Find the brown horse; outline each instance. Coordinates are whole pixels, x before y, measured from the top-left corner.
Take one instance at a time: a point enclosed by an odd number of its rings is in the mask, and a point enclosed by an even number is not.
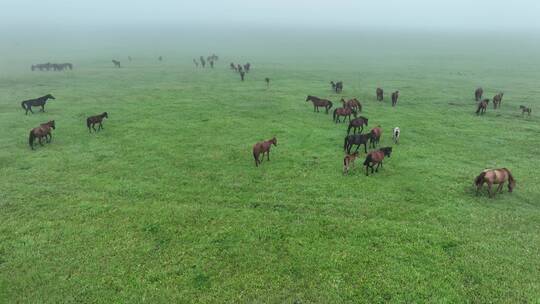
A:
[[[347,130],[347,134],[349,135],[352,128],[354,129],[353,132],[355,135],[358,128],[361,128],[359,132],[361,134],[363,131],[363,125],[368,126],[368,118],[361,116],[359,117],[358,117],[349,122],[349,125]]]
[[[104,113],[94,116],[88,117],[86,123],[87,121],[87,125],[89,132],[91,132],[91,128],[96,132],[102,129],[103,129],[102,123],[104,118],[108,118],[108,116],[107,112],[102,112]],[[95,125],[98,124],[99,124],[98,128],[96,131]]]
[[[308,95],[306,99],[306,102],[311,101],[314,107],[314,112],[319,112],[319,107],[324,107],[326,111],[326,114],[328,114],[329,109],[331,109],[333,105],[333,103],[329,100],[319,98],[314,96]]]
[[[493,103],[494,109],[500,108],[502,101],[502,100],[504,93],[501,92],[497,94],[493,97]]]
[[[507,168],[502,168],[500,169],[487,169],[483,171],[475,179],[474,184],[476,187],[476,194],[478,195],[479,192],[484,183],[488,183],[488,191],[489,197],[493,197],[491,190],[493,184],[497,184],[499,185],[495,193],[502,192],[502,189],[505,182],[508,181],[508,188],[509,192],[512,192],[516,182],[511,173]]]
[[[348,174],[348,172],[351,167],[354,168],[355,166],[355,161],[357,158],[359,154],[358,152],[354,152],[353,154],[346,154],[343,161],[343,166],[344,164],[343,171],[343,175]]]
[[[394,107],[397,103],[399,96],[399,91],[394,91],[396,92],[393,92],[391,96],[392,102],[392,106]]]
[[[261,164],[264,159],[264,155],[266,152],[267,156],[267,160],[270,161],[269,157],[270,151],[270,149],[272,145],[277,146],[277,141],[276,137],[273,137],[273,138],[267,141],[260,142],[256,143],[253,147],[253,154],[255,161],[256,166],[257,168],[259,164]],[[262,156],[261,160],[259,160],[259,156],[262,152]]]
[[[112,60],[112,62],[116,68],[121,68],[121,64],[120,61],[114,60]]]
[[[344,118],[343,122],[345,122],[348,116],[349,122],[351,122],[351,115],[353,115],[356,119],[357,115],[357,112],[349,107],[345,107],[343,108],[336,108],[333,113],[333,120],[337,123],[341,122],[340,120],[340,116],[343,116]]]
[[[265,81],[267,85],[267,89],[270,85],[270,78],[266,77],[265,80]]]
[[[376,97],[378,101],[383,101],[383,89],[379,88],[377,88],[376,91]]]
[[[484,114],[487,108],[489,101],[489,99],[484,99],[478,103],[477,111],[475,112],[477,115]]]
[[[480,87],[475,90],[475,99],[476,101],[480,101],[482,98],[483,93],[483,89]]]
[[[528,116],[530,116],[532,111],[531,108],[521,105],[520,104],[520,108],[522,111],[522,115],[523,117],[525,113],[528,113]]]
[[[378,144],[382,135],[382,129],[380,125],[374,128],[370,131],[371,135],[370,140],[370,147],[376,148],[376,144]]]
[[[383,161],[386,156],[391,157],[392,147],[386,147],[375,151],[370,151],[372,152],[368,153],[364,162],[364,166],[366,167],[366,176],[369,176],[368,169],[371,168],[371,173],[378,172],[378,168],[383,166]],[[375,169],[375,164],[377,164],[377,166]]]
[[[52,140],[52,136],[51,129],[55,129],[55,121],[53,120],[46,123],[40,124],[40,126],[31,130],[29,136],[29,144],[32,150],[34,149],[33,143],[34,143],[35,138],[38,138],[38,141],[41,146],[43,146],[42,140],[43,136],[49,144]]]
[[[359,112],[362,112],[362,106],[360,102],[359,102],[357,98],[349,99],[351,100],[345,101],[342,97],[341,101],[343,105],[343,108],[348,107]]]

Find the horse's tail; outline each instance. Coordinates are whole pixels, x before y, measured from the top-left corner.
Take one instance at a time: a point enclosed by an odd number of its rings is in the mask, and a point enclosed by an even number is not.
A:
[[[476,186],[478,186],[483,183],[484,178],[486,174],[486,172],[482,172],[481,174],[476,177],[474,182]]]
[[[35,137],[33,130],[31,130],[29,136],[29,143],[30,147],[33,147],[33,144]]]
[[[364,166],[368,166],[371,161],[372,161],[372,157],[371,154],[368,154],[366,157],[366,158],[363,164]]]
[[[510,171],[506,168],[504,168],[502,169],[506,171],[508,175],[509,183],[514,184],[515,182],[515,180],[513,176]]]
[[[352,123],[350,121],[349,124],[347,131],[347,134],[349,134],[352,127]]]

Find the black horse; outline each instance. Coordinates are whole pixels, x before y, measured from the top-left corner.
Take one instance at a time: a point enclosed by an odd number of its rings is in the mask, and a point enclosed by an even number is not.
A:
[[[34,113],[31,108],[33,106],[41,106],[41,111],[44,112],[44,107],[48,99],[55,99],[51,94],[47,94],[47,95],[34,99],[26,100],[21,102],[21,107],[25,110],[25,114],[26,116],[29,110],[32,114]]]
[[[371,138],[371,133],[367,133],[369,134],[355,134],[346,136],[344,140],[344,151],[345,149],[349,155],[350,153],[352,148],[355,144],[357,147],[355,151],[356,153],[362,144],[363,144],[365,148],[365,153],[367,153],[367,145],[369,141]]]
[[[353,129],[353,133],[356,134],[357,129],[360,128],[359,134],[360,132],[360,135],[363,131],[363,125],[368,126],[368,118],[361,116],[356,118],[351,121],[350,122],[348,127],[347,134],[348,136],[350,133],[351,129]]]

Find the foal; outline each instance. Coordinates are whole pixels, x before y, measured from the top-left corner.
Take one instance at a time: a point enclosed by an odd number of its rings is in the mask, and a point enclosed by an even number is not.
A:
[[[355,166],[355,161],[358,157],[359,153],[357,152],[352,153],[354,154],[346,154],[343,161],[344,168],[343,169],[343,175],[348,174],[349,170],[350,167],[354,168]]]
[[[521,105],[520,104],[520,108],[522,111],[522,115],[523,117],[525,113],[528,113],[528,116],[530,116],[532,111],[531,108]]]
[[[399,91],[396,91],[392,93],[391,97],[392,101],[392,105],[393,107],[396,106],[396,105],[398,101],[399,95]]]
[[[386,156],[391,157],[392,147],[384,147],[386,148],[382,148],[379,150],[373,151],[368,154],[365,161],[364,162],[364,166],[366,166],[366,176],[369,176],[368,169],[369,168],[371,168],[371,172],[373,175],[375,164],[378,166],[375,168],[375,172],[379,172],[378,171],[379,166],[383,167],[383,160]]]
[[[400,130],[400,128],[399,127],[395,127],[393,130],[393,140],[395,144],[399,144]]]
[[[91,128],[96,132],[102,129],[103,129],[102,122],[104,118],[108,118],[108,116],[107,112],[102,112],[104,113],[94,116],[88,117],[87,120],[87,126],[90,133],[91,133]],[[95,124],[99,124],[98,128],[96,131]]]
[[[270,161],[269,157],[270,151],[270,149],[272,145],[277,146],[277,140],[275,136],[273,138],[267,141],[260,142],[256,143],[253,147],[253,154],[255,161],[256,166],[257,168],[259,164],[261,164],[264,159],[264,155],[266,152],[267,156],[267,160]],[[262,152],[262,156],[261,160],[259,160],[259,156]]]
[[[508,191],[512,192],[516,182],[511,173],[507,168],[502,168],[500,169],[486,169],[475,178],[474,184],[476,187],[476,194],[478,195],[479,192],[484,183],[488,183],[488,191],[489,197],[493,197],[491,190],[493,184],[497,184],[499,185],[495,193],[502,192],[502,188],[505,182],[508,181]]]
[[[379,88],[377,88],[376,91],[376,95],[377,101],[383,101],[383,89]]]
[[[35,139],[38,138],[38,141],[41,146],[43,146],[42,139],[44,136],[46,140],[49,144],[52,139],[51,129],[55,129],[55,121],[53,120],[46,123],[40,124],[40,126],[31,130],[29,136],[29,144],[32,150],[34,149],[34,148],[33,144]]]
[[[477,115],[482,114],[482,116],[485,112],[487,108],[489,101],[489,99],[484,99],[478,103],[478,107],[476,112],[475,112]]]

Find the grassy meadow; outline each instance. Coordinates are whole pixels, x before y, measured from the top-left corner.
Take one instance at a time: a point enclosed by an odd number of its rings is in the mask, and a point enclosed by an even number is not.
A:
[[[347,33],[245,30],[234,32],[171,30],[158,32],[93,32],[42,37],[41,32],[4,36],[0,64],[0,303],[413,303],[538,303],[540,299],[540,133],[540,45],[538,35],[514,35],[439,33]],[[362,166],[364,152],[350,176],[342,176],[343,141],[347,124],[333,124],[330,114],[316,113],[305,99],[308,94],[331,99],[336,106],[340,97],[360,99],[370,128],[380,124],[384,131],[380,146],[392,146],[391,129],[398,125],[402,131],[401,142],[379,172],[366,178]],[[482,169],[507,166],[517,179],[516,191],[489,199],[485,192],[476,197],[471,182]],[[31,151],[28,145],[28,130],[53,118],[57,122],[52,143]],[[476,117],[473,93],[481,85],[488,98],[504,90],[503,108]],[[274,136],[278,139],[278,147],[272,147],[271,160],[256,169],[250,149],[255,142]],[[25,116],[19,102],[49,93],[57,97],[46,105],[46,112]],[[72,61],[76,69],[65,72],[30,72],[31,63]],[[108,112],[102,133],[89,134],[84,123],[87,116]],[[195,68],[191,59],[216,53],[221,57],[214,70]],[[249,63],[253,66],[245,81],[228,69],[229,62]],[[329,80],[344,80],[343,94],[331,93]],[[390,107],[390,92],[399,89],[401,93],[397,108]],[[520,103],[533,107],[531,118],[521,118]],[[385,88],[385,102],[375,101],[375,88]],[[124,68],[114,69],[110,59],[120,59]],[[264,77],[272,78],[268,89]]]

